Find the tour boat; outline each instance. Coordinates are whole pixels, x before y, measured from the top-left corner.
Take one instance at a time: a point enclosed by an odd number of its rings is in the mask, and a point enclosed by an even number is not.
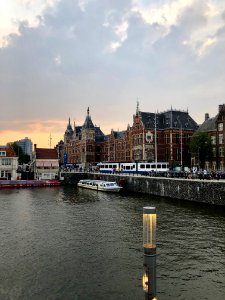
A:
[[[119,192],[122,188],[115,182],[106,181],[98,180],[80,180],[77,185],[80,187],[94,190],[98,191],[113,192]]]

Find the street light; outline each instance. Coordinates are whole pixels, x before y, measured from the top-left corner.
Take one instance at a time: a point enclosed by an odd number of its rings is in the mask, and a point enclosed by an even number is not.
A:
[[[147,300],[151,300],[156,299],[156,243],[156,208],[154,207],[144,207],[143,210],[143,236],[144,258],[144,274],[142,279],[143,283],[143,287],[145,294],[145,296]]]

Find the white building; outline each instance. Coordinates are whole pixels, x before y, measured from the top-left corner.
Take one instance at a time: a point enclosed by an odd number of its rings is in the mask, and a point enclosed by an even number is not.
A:
[[[11,179],[16,179],[17,177],[18,161],[18,157],[17,157],[15,152],[11,147],[7,146],[0,146],[0,180],[6,179],[4,180]]]
[[[39,180],[44,179],[55,179],[58,177],[59,171],[59,163],[58,154],[56,149],[38,148],[37,148],[35,143],[34,148],[34,154],[32,162],[31,167],[34,172],[34,178]]]

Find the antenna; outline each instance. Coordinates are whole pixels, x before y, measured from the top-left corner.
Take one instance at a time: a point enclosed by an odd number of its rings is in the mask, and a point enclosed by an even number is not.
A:
[[[52,139],[51,134],[50,132],[49,139],[49,144],[51,150],[52,143]]]

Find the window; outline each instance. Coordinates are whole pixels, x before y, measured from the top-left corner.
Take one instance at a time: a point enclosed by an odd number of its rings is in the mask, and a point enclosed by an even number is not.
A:
[[[143,165],[142,163],[140,166],[141,169],[144,169],[145,167],[144,163]]]
[[[170,135],[166,134],[166,144],[169,144],[170,140],[169,141],[169,136]]]
[[[219,134],[219,144],[223,144],[223,134]]]
[[[2,160],[2,165],[6,165],[4,166],[8,165],[11,165],[11,159],[5,158],[3,159]]]
[[[223,123],[218,123],[218,131],[223,131]]]
[[[3,178],[6,179],[4,178],[8,179],[11,173],[8,171],[1,171],[0,174],[0,178]]]
[[[0,156],[6,156],[6,151],[0,151]]]
[[[219,157],[224,157],[224,148],[223,147],[219,147]]]
[[[212,145],[215,145],[216,143],[216,137],[215,136],[211,136],[211,141]]]

